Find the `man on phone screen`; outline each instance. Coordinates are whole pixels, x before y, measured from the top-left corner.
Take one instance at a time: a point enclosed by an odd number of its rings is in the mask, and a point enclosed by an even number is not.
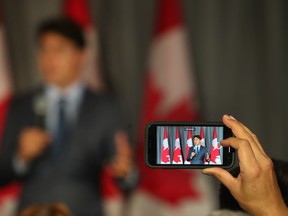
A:
[[[193,135],[193,140],[194,146],[190,147],[188,152],[188,156],[186,160],[189,161],[190,161],[191,164],[200,165],[204,164],[204,160],[209,161],[209,155],[206,147],[201,145],[201,136],[199,135],[195,135],[194,137]]]

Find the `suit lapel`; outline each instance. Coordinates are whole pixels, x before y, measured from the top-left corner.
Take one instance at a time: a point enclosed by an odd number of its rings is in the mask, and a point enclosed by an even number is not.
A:
[[[79,142],[79,139],[88,131],[86,130],[91,130],[92,127],[95,131],[97,130],[95,122],[99,119],[100,119],[99,112],[96,110],[100,107],[98,106],[97,105],[99,100],[96,94],[86,88],[83,93],[83,97],[79,110],[79,114],[78,114],[76,122],[71,134],[71,142]]]

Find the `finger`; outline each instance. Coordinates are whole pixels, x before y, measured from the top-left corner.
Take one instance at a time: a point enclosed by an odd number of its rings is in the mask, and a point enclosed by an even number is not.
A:
[[[128,136],[127,133],[123,132],[124,131],[120,131],[115,134],[115,138],[116,150],[118,154],[125,155],[130,155],[131,153],[131,149]]]
[[[237,184],[237,180],[227,171],[221,168],[207,168],[201,171],[204,172],[202,173],[209,175],[210,175],[216,178],[217,179],[231,191],[234,189],[236,184]]]
[[[220,143],[222,146],[226,147],[230,146],[238,150],[238,157],[241,164],[241,168],[243,171],[246,170],[249,172],[250,168],[251,170],[251,165],[256,165],[257,163],[256,157],[250,144],[247,140],[233,137],[230,137],[230,138],[222,140]]]
[[[258,147],[258,145],[253,138],[253,136],[244,128],[242,124],[233,117],[232,116],[224,115],[223,118],[223,122],[227,127],[231,129],[234,135],[239,138],[248,140],[251,145],[251,147],[256,156],[257,156],[260,154],[262,154],[262,150]]]
[[[44,135],[44,136],[35,137],[34,142],[37,146],[41,146],[43,148],[49,145],[50,141],[50,138],[48,136]]]
[[[129,170],[126,164],[112,163],[110,166],[112,173],[116,176],[122,177],[120,176],[126,176],[129,171]]]

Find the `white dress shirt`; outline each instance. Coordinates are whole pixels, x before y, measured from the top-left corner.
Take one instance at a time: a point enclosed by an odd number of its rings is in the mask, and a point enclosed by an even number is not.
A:
[[[56,134],[57,128],[58,117],[59,109],[59,100],[64,99],[66,104],[65,111],[67,121],[68,119],[68,124],[73,126],[75,123],[77,119],[79,111],[83,96],[84,89],[84,85],[82,83],[78,82],[73,85],[65,89],[64,91],[52,85],[47,85],[45,89],[46,109],[46,128],[47,130],[52,136]]]
[[[200,151],[200,146],[195,146],[194,149],[196,154],[198,154]]]

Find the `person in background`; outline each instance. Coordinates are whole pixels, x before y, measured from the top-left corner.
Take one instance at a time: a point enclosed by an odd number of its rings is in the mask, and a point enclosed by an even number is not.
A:
[[[15,97],[11,104],[4,133],[0,158],[0,184],[4,185],[12,181],[19,180],[23,182],[23,190],[20,198],[19,211],[35,203],[48,203],[61,202],[68,206],[74,215],[89,216],[99,216],[103,214],[101,205],[100,178],[103,168],[108,166],[117,181],[124,185],[131,173],[132,155],[121,111],[111,96],[90,90],[81,79],[82,68],[85,61],[85,39],[81,29],[74,21],[60,17],[48,20],[42,23],[37,30],[38,58],[38,63],[44,83],[40,87],[29,93]]]
[[[20,212],[19,216],[73,216],[68,208],[64,204],[60,203],[54,203],[56,204],[38,205],[36,204],[28,207],[21,212]]]
[[[232,176],[229,172],[219,167],[207,168],[203,170],[203,174],[211,175],[218,179],[231,193],[233,197],[237,200],[239,206],[249,214],[253,216],[264,216],[268,215],[279,216],[284,216],[288,215],[288,209],[283,199],[277,180],[272,160],[267,156],[263,148],[255,134],[254,134],[244,125],[231,116],[225,115],[223,117],[223,122],[227,127],[231,128],[235,136],[221,141],[221,145],[225,147],[231,146],[236,149],[239,159],[240,172],[236,177]]]

